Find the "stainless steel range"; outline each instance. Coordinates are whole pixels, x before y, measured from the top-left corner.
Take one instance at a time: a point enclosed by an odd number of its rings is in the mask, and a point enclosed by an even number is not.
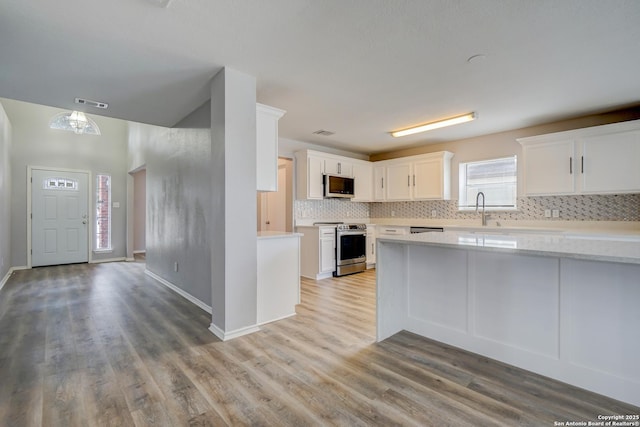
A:
[[[366,269],[366,224],[338,224],[336,227],[336,269],[333,276],[341,276],[360,272]]]

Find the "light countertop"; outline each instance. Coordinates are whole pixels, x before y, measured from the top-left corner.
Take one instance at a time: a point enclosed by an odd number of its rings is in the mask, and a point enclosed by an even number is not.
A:
[[[277,231],[262,231],[257,233],[257,238],[260,239],[286,238],[298,238],[302,236],[302,234],[301,233],[297,233]]]
[[[458,231],[446,231],[438,233],[426,233],[406,235],[378,236],[378,241],[403,243],[415,245],[429,245],[463,249],[482,250],[509,253],[521,253],[527,255],[551,256],[599,261],[640,264],[640,236],[632,235],[608,234],[584,234],[568,232],[558,233],[540,233],[478,232],[462,230]]]

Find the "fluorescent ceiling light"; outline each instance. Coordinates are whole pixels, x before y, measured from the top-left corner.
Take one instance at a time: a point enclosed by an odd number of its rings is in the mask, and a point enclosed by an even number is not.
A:
[[[472,112],[467,114],[446,119],[429,123],[422,125],[409,128],[397,131],[391,132],[392,137],[399,137],[436,129],[457,124],[465,123],[474,120],[476,117],[476,113]]]

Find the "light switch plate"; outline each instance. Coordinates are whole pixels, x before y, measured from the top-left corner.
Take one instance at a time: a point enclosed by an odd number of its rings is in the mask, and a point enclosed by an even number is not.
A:
[[[560,214],[559,216],[559,210],[555,209],[553,210],[552,211],[552,217],[555,218],[559,218]]]
[[[120,203],[118,202],[113,202],[113,203],[112,207],[115,208],[120,208]]]
[[[551,218],[552,214],[550,209],[545,209],[544,214],[545,218]]]

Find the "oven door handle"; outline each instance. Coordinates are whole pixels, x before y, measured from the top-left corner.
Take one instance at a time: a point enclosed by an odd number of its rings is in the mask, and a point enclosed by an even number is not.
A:
[[[359,235],[366,236],[366,232],[358,231],[340,231],[336,233],[338,236],[353,235]]]

